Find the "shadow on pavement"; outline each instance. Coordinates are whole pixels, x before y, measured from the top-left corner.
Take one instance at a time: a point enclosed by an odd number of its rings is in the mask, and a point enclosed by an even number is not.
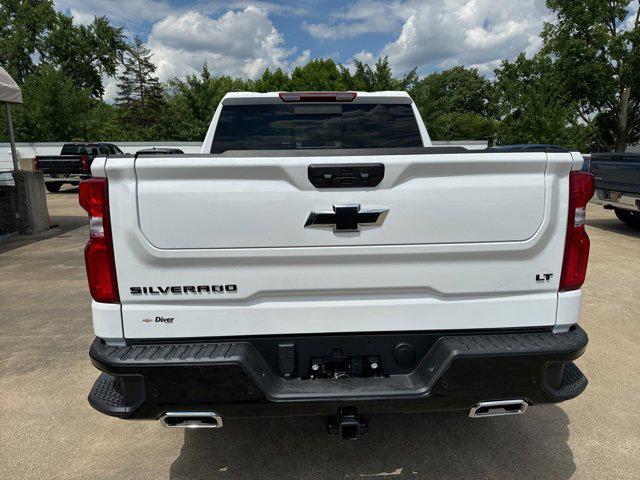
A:
[[[596,228],[619,234],[626,235],[631,237],[640,238],[640,229],[635,228],[628,225],[615,218],[597,218],[591,219],[587,218],[586,226]]]
[[[570,478],[576,469],[572,452],[567,444],[569,418],[557,405],[534,407],[522,416],[471,420],[463,413],[377,415],[369,418],[370,433],[355,442],[346,442],[327,436],[323,417],[302,417],[285,419],[231,420],[220,430],[186,430],[184,443],[180,455],[172,465],[169,476],[172,480],[215,478],[238,479],[432,478],[439,479],[524,479],[552,478],[558,480]]]
[[[0,254],[44,240],[61,235],[81,227],[89,224],[85,216],[50,216],[50,223],[57,226],[39,234],[25,235],[16,235],[0,242]]]

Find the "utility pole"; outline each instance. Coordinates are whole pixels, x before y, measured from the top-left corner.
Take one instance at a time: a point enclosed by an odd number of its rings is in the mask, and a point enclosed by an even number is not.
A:
[[[15,139],[12,119],[11,108],[8,102],[5,103],[6,108],[6,112],[8,129],[9,138],[11,149],[13,164],[13,168],[16,172],[19,169],[17,153],[15,145]]]

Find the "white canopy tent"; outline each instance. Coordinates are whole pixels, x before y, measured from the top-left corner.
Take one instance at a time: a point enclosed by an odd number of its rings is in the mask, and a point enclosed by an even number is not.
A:
[[[11,104],[23,104],[21,89],[19,87],[9,74],[0,65],[0,102],[4,102],[6,107],[7,123],[14,170],[18,170],[18,160],[17,156],[11,111]]]

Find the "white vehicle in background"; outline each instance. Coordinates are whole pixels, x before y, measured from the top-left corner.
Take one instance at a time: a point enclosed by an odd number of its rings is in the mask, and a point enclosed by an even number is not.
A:
[[[88,398],[101,413],[131,419],[159,419],[168,427],[221,427],[224,418],[299,415],[327,415],[329,432],[350,440],[367,430],[365,413],[465,410],[473,417],[518,414],[531,405],[569,400],[584,391],[588,380],[572,362],[586,350],[587,334],[577,325],[590,243],[583,227],[585,206],[593,192],[593,176],[581,171],[581,154],[542,148],[525,151],[434,148],[412,99],[404,92],[291,92],[283,93],[229,93],[219,105],[199,155],[124,155],[95,158],[91,170],[94,178],[80,184],[80,202],[90,215],[91,236],[85,252],[96,338],[89,351],[94,365],[102,371]]]

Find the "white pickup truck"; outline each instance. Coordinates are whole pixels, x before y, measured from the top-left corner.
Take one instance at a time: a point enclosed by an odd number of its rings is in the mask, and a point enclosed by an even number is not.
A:
[[[580,171],[583,160],[578,152],[554,151],[467,150],[459,147],[433,147],[412,98],[402,92],[228,93],[217,109],[199,155],[117,155],[94,159],[91,179],[80,184],[80,202],[90,215],[90,239],[85,253],[96,339],[89,350],[93,364],[102,371],[88,398],[99,412],[128,419],[159,419],[166,427],[221,427],[224,418],[327,414],[329,432],[351,440],[367,430],[366,413],[465,410],[473,417],[518,414],[529,406],[572,399],[585,389],[587,380],[573,362],[586,349],[587,335],[577,324],[590,244],[584,228],[585,205],[593,193],[593,175]]]

